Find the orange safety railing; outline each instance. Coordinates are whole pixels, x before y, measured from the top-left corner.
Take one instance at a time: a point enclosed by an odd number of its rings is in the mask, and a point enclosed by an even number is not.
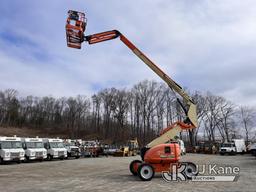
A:
[[[68,13],[68,17],[66,23],[66,32],[67,46],[70,47],[79,49],[81,48],[81,44],[84,40],[84,33],[86,26],[86,21],[85,14],[80,12],[69,10]]]

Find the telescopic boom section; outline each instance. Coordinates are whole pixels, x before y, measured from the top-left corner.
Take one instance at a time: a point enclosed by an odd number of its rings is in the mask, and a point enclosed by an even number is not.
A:
[[[197,126],[196,106],[188,94],[184,91],[180,85],[179,85],[173,80],[165,73],[155,64],[145,55],[131,42],[122,34],[119,31],[115,30],[111,30],[113,31],[108,31],[91,35],[85,36],[85,41],[88,41],[89,44],[93,44],[114,39],[120,37],[120,40],[128,47],[133,51],[135,55],[136,55],[146,64],[160,77],[167,83],[169,87],[178,93],[184,100],[188,106],[187,117],[186,121],[185,122],[190,125],[189,128],[193,128],[197,127]],[[185,128],[188,129],[188,127]]]

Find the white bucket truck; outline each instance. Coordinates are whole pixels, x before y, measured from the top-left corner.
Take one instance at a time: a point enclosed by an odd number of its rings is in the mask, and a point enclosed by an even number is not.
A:
[[[22,142],[23,148],[25,151],[25,157],[27,161],[34,160],[39,160],[41,161],[47,158],[47,151],[44,147],[43,140],[42,138],[22,138]]]
[[[50,160],[55,159],[59,159],[64,160],[62,159],[67,158],[67,149],[65,147],[62,139],[54,139],[46,138],[48,139],[43,139],[45,149],[47,150],[47,158]]]
[[[76,140],[66,139],[64,142],[65,147],[67,150],[67,156],[70,157],[75,157],[76,159],[80,158],[81,154],[80,148],[77,146],[76,145],[77,141]]]
[[[222,155],[227,154],[234,155],[238,153],[244,154],[246,151],[246,147],[244,139],[233,139],[232,142],[227,142],[222,144],[219,152]]]
[[[2,163],[8,161],[15,161],[18,163],[25,159],[25,152],[22,146],[21,138],[19,137],[13,136],[15,137],[0,137],[0,163]]]

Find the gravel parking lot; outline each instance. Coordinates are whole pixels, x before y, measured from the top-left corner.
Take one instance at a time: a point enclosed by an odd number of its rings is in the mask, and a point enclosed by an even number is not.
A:
[[[188,154],[182,157],[182,161],[191,161],[200,164],[216,164],[238,166],[240,167],[240,176],[237,182],[194,182],[190,181],[186,182],[165,182],[160,175],[156,175],[150,182],[143,182],[137,177],[132,176],[128,169],[129,163],[134,159],[139,158],[139,156],[135,157],[112,157],[90,158],[85,158],[60,161],[59,160],[43,162],[37,162],[17,164],[13,163],[4,165],[0,165],[0,192],[23,191],[74,191],[184,191],[233,191],[255,191],[256,185],[256,161],[255,157],[248,155],[225,156],[197,154]]]

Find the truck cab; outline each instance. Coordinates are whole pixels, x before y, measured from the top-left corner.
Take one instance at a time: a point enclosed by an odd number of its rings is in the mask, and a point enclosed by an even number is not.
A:
[[[67,149],[65,147],[62,139],[43,139],[45,149],[47,150],[47,156],[48,160],[57,159],[59,159],[64,160],[62,159],[67,158]]]
[[[67,149],[67,156],[70,157],[75,157],[76,159],[80,158],[81,154],[80,148],[77,146],[76,145],[76,141],[74,140],[67,139],[64,144],[66,149]]]
[[[249,151],[252,155],[256,156],[256,143],[254,143],[249,146]]]
[[[242,153],[242,154],[246,152],[246,150],[245,141],[242,139],[233,139],[232,142],[226,142],[222,144],[221,145],[219,152],[222,155],[227,154],[234,155],[238,153]]]
[[[99,157],[100,148],[100,144],[99,141],[95,140],[91,140],[93,141],[84,141],[84,156],[97,157]]]
[[[25,157],[27,161],[33,160],[37,160],[37,159],[41,161],[47,158],[47,150],[44,148],[43,139],[39,138],[23,138],[22,141],[23,141],[22,146],[23,144],[23,148],[25,151]]]
[[[0,137],[0,163],[6,162],[9,161],[15,161],[18,163],[19,163],[26,158],[24,157],[25,153],[25,152],[22,146],[21,138],[15,136],[13,137]]]

